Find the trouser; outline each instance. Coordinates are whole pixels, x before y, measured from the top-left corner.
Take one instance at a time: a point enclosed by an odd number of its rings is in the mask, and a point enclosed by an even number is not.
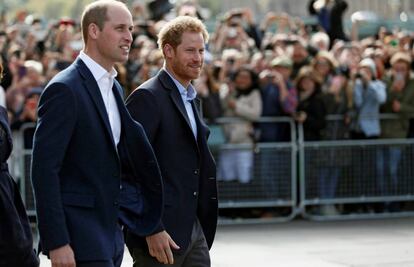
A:
[[[200,223],[197,218],[193,226],[190,243],[186,251],[182,254],[178,255],[173,252],[174,260],[174,265],[167,265],[160,263],[157,259],[153,257],[149,254],[147,249],[139,248],[134,248],[130,249],[130,251],[134,261],[134,267],[162,267],[166,266],[177,267],[209,267],[211,266],[208,246],[203,233]]]

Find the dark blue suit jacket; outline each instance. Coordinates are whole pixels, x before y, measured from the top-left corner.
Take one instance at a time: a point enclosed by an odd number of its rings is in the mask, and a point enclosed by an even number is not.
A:
[[[156,76],[143,84],[128,97],[126,103],[132,117],[142,124],[153,147],[162,173],[165,197],[164,212],[159,230],[165,229],[180,248],[180,252],[185,251],[190,241],[192,227],[197,216],[201,224],[209,247],[213,244],[217,222],[217,205],[216,166],[208,147],[207,141],[209,130],[198,114],[196,106],[192,103],[198,131],[197,141],[194,137],[186,111],[180,94],[172,78],[162,69]],[[127,246],[143,246],[145,242],[131,233],[127,238]]]
[[[33,242],[30,224],[17,185],[9,173],[5,159],[9,158],[12,148],[12,142],[10,129],[8,123],[6,110],[0,106],[0,126],[5,130],[6,134],[5,138],[0,138],[0,149],[8,147],[9,151],[1,151],[0,154],[7,156],[0,161],[0,266],[17,266],[34,267],[39,266],[39,261],[33,249]],[[9,144],[6,146],[3,144]]]
[[[99,88],[92,74],[81,59],[77,59],[73,64],[53,78],[45,89],[40,99],[38,112],[39,118],[34,139],[32,166],[32,180],[35,194],[38,223],[43,250],[46,254],[51,250],[67,244],[71,245],[74,250],[76,260],[108,260],[112,258],[114,250],[114,236],[119,216],[119,208],[121,189],[121,164],[113,139],[108,117]],[[128,158],[136,184],[142,193],[146,207],[142,216],[135,218],[133,232],[143,235],[151,234],[159,223],[162,211],[162,183],[158,166],[152,149],[142,127],[131,118],[122,101],[120,85],[115,81],[113,89],[120,115],[122,128],[122,141],[127,148]]]

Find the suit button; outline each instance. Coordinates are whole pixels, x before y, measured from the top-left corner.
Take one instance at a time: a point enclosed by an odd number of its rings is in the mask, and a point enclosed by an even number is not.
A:
[[[197,196],[197,192],[196,191],[192,193],[194,194],[192,195]]]
[[[113,177],[118,178],[119,176],[119,174],[118,173],[114,173],[113,176]]]
[[[120,205],[119,204],[119,202],[118,201],[114,201],[113,205],[116,206]]]
[[[123,188],[121,184],[120,186],[120,190],[124,189]]]
[[[197,169],[195,170],[194,171],[194,175],[198,175],[199,174],[199,170]]]

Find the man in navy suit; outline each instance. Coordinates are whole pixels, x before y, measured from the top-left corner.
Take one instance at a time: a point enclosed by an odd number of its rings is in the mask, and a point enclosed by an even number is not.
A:
[[[124,246],[121,224],[127,226],[130,231],[138,235],[153,234],[160,220],[163,206],[161,176],[154,153],[142,127],[131,118],[123,102],[121,85],[115,80],[116,72],[113,65],[117,62],[126,62],[132,40],[133,23],[131,14],[122,2],[111,0],[100,0],[88,5],[83,12],[81,23],[84,43],[84,49],[72,65],[54,77],[46,87],[40,99],[38,111],[39,118],[34,140],[32,167],[32,179],[36,201],[38,224],[43,252],[49,255],[53,266],[121,266]]]
[[[215,234],[217,222],[217,203],[216,166],[207,145],[209,130],[200,117],[198,111],[198,102],[196,98],[196,92],[190,82],[199,76],[203,65],[204,49],[209,34],[200,20],[186,16],[176,18],[165,25],[158,35],[158,44],[163,53],[165,61],[164,68],[153,78],[143,84],[131,94],[126,103],[132,117],[142,124],[152,145],[160,167],[163,179],[165,199],[164,211],[161,223],[156,234],[147,235],[145,239],[129,232],[127,236],[127,245],[134,259],[134,266],[164,266],[164,264],[174,264],[174,266],[210,266],[209,248],[211,248]]]

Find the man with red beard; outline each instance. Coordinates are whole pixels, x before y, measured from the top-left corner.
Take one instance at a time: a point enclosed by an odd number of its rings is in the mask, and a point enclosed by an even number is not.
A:
[[[157,233],[141,238],[128,232],[127,245],[134,259],[134,266],[164,266],[164,264],[173,264],[173,266],[210,266],[209,248],[211,248],[215,233],[217,221],[217,205],[216,166],[207,145],[209,131],[199,115],[199,102],[196,98],[196,92],[190,81],[199,77],[203,66],[205,47],[208,37],[205,27],[200,20],[186,16],[181,16],[167,23],[158,35],[158,44],[163,53],[165,61],[163,69],[154,77],[143,84],[133,92],[126,102],[128,110],[134,119],[142,124],[152,145],[161,169],[164,185],[164,213]]]

